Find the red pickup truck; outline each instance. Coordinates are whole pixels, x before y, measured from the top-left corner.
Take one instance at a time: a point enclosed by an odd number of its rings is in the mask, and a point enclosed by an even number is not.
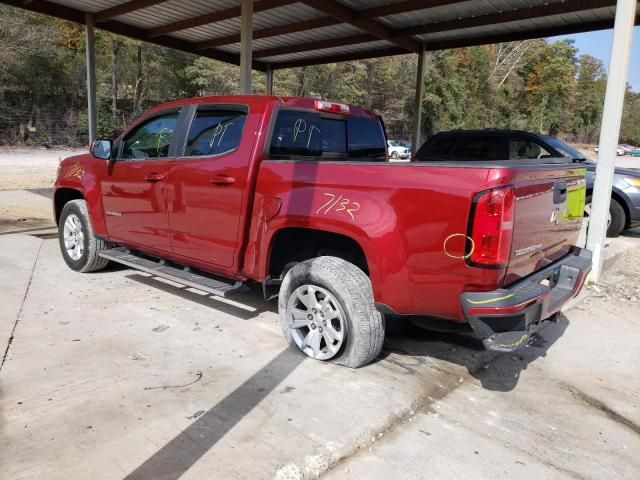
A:
[[[113,260],[223,297],[244,290],[247,282],[261,282],[266,297],[279,296],[279,308],[285,339],[313,358],[359,367],[377,358],[385,335],[385,314],[442,318],[468,327],[490,349],[509,352],[527,343],[530,335],[580,289],[591,266],[591,252],[574,246],[580,227],[584,199],[585,169],[565,161],[509,162],[434,162],[388,163],[383,122],[377,115],[354,106],[306,98],[262,96],[228,96],[187,99],[161,105],[146,113],[115,141],[95,140],[90,153],[63,160],[55,183],[54,208],[62,254],[69,267],[80,272],[97,271]]]

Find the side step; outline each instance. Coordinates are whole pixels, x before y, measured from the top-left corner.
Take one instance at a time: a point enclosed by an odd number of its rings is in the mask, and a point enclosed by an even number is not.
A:
[[[120,263],[141,271],[179,283],[222,297],[228,297],[234,294],[243,292],[249,289],[243,282],[237,281],[232,284],[203,275],[194,273],[187,267],[183,269],[167,265],[164,260],[156,261],[150,260],[137,255],[124,247],[119,247],[104,251],[99,253],[100,256],[114,262]]]

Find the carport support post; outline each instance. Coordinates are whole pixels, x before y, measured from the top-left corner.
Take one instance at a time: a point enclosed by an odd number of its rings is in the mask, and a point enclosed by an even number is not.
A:
[[[240,54],[240,94],[251,94],[252,88],[251,84],[252,64],[252,55],[253,11],[253,0],[242,0],[241,5],[241,31]]]
[[[87,93],[88,105],[88,131],[90,144],[97,138],[97,122],[96,99],[96,82],[95,59],[94,24],[94,19],[93,14],[86,13],[85,16],[85,32],[86,54]]]
[[[425,63],[425,48],[423,43],[418,54],[417,72],[414,108],[414,119],[412,145],[412,153],[415,154],[417,150],[421,145],[422,104],[422,100],[424,95]]]
[[[270,65],[267,65],[265,72],[266,80],[266,95],[272,95],[273,93],[273,71]]]
[[[611,53],[599,142],[599,148],[587,241],[587,248],[593,252],[593,269],[589,280],[598,284],[603,272],[603,259],[602,254],[606,233],[616,156],[616,149],[618,141],[621,121],[631,47],[636,6],[636,0],[618,0],[617,4]]]

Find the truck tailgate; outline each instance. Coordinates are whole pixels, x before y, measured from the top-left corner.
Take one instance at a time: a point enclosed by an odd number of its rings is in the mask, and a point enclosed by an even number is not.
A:
[[[577,240],[582,222],[586,187],[585,176],[585,169],[574,165],[550,165],[543,168],[539,167],[521,170],[517,173],[515,184],[515,208],[512,246],[510,258],[503,284],[507,285],[540,269],[567,254]]]

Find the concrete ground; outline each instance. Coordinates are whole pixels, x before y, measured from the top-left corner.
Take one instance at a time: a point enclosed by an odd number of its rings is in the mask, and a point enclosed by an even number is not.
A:
[[[23,233],[0,233],[0,346],[4,354],[0,378],[0,471],[6,479],[310,479],[506,478],[517,475],[525,478],[634,479],[640,477],[640,369],[640,230],[613,241],[609,251],[617,256],[604,285],[587,289],[574,307],[545,329],[534,344],[518,354],[501,355],[482,351],[474,340],[450,334],[429,333],[405,323],[394,323],[379,361],[358,371],[311,360],[285,348],[274,302],[264,302],[258,289],[228,301],[117,266],[96,274],[78,274],[65,267],[52,230],[12,226]],[[44,190],[0,195],[0,199],[38,210],[50,207]]]

